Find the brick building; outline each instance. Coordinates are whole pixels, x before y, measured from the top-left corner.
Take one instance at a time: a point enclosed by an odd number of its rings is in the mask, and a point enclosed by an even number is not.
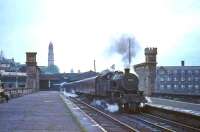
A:
[[[155,93],[177,94],[190,95],[200,95],[200,66],[185,66],[183,60],[181,66],[161,66],[157,67],[157,71],[156,75],[157,77],[156,82],[156,86]]]

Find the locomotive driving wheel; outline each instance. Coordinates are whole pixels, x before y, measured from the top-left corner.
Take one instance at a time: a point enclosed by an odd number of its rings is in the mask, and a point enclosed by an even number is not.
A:
[[[135,113],[140,111],[139,108],[139,104],[137,103],[127,103],[126,105],[125,103],[124,111],[128,113]]]

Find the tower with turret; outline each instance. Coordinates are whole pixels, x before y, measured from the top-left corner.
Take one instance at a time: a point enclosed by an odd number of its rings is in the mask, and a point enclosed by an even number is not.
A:
[[[147,94],[149,96],[151,96],[155,90],[156,84],[156,67],[157,63],[156,58],[157,52],[157,48],[145,48],[145,61],[147,66],[146,69],[146,78]]]
[[[157,48],[145,48],[145,62],[148,63],[155,64],[158,62],[156,62]]]
[[[49,43],[48,54],[48,67],[55,65],[54,64],[54,56],[53,47],[53,43],[51,42]]]
[[[147,96],[151,96],[153,93],[155,89],[156,83],[156,68],[157,62],[156,58],[157,52],[157,48],[145,48],[144,52],[145,56],[145,62],[143,63],[138,64],[134,66],[134,68],[136,72],[139,76],[139,86],[140,90],[144,91],[144,94]]]

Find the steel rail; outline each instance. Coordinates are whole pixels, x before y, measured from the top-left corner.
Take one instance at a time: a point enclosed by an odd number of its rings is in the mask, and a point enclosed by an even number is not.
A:
[[[193,127],[182,123],[170,120],[160,117],[150,114],[146,113],[141,113],[141,114],[152,117],[165,121],[172,123],[179,126],[191,129],[196,131],[200,131],[200,129],[198,128]]]
[[[82,101],[75,99],[77,101],[83,104],[97,112],[103,115],[103,116],[116,122],[122,126],[132,131],[133,132],[141,132],[135,128],[134,128],[127,124],[122,122],[115,118],[107,114],[92,106]]]
[[[156,128],[158,128],[164,131],[169,132],[176,132],[176,131],[162,126],[155,123],[153,123],[147,120],[137,117],[132,115],[133,116],[129,116],[129,117],[134,118],[135,118],[135,119],[150,125]]]

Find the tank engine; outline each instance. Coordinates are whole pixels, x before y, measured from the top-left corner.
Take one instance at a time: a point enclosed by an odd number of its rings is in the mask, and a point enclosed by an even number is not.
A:
[[[72,90],[76,92],[76,93],[85,94],[92,96],[96,98],[103,98],[110,101],[115,102],[119,105],[121,110],[128,110],[134,111],[138,110],[141,103],[145,103],[146,101],[142,91],[139,91],[138,85],[139,81],[138,77],[134,74],[129,72],[129,69],[125,69],[125,73],[117,71],[115,72],[104,72],[97,76],[77,81],[68,83],[64,85],[62,85],[66,88],[66,92],[68,90]]]

